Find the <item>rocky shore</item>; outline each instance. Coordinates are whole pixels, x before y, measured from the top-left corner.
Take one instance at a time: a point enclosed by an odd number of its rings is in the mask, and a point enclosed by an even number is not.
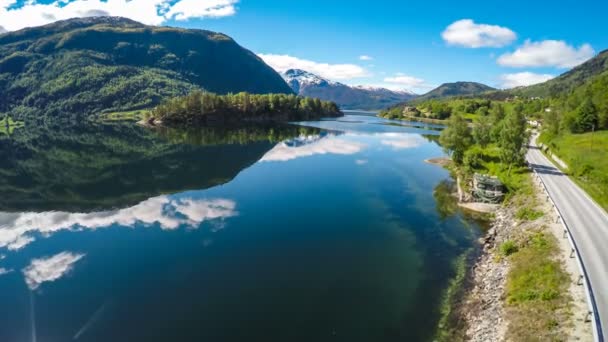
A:
[[[504,301],[503,295],[509,268],[507,259],[496,259],[496,250],[501,243],[509,238],[511,230],[516,226],[516,222],[512,210],[506,206],[495,211],[495,219],[490,229],[481,240],[481,251],[470,272],[470,288],[463,302],[463,306],[460,311],[466,324],[465,339],[469,341],[476,341],[483,342],[504,340],[507,327],[503,305]]]

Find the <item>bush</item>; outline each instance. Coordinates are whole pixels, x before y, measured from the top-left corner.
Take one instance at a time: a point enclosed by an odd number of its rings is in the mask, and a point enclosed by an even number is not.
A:
[[[538,219],[542,217],[544,214],[542,211],[538,211],[527,207],[523,207],[518,210],[515,215],[517,219],[522,220],[533,221]]]
[[[503,256],[509,256],[517,252],[518,251],[518,247],[515,242],[511,240],[506,241],[500,245],[500,251]]]

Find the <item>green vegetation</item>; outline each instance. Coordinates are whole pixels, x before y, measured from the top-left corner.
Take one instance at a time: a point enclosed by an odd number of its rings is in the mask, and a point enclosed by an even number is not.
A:
[[[429,100],[436,99],[440,99],[457,96],[482,94],[482,93],[495,90],[495,89],[486,85],[474,82],[457,82],[453,83],[447,83],[443,84],[427,93],[414,99],[411,103],[416,103],[423,102]]]
[[[510,256],[511,267],[507,279],[506,292],[507,314],[509,321],[509,328],[507,332],[507,339],[515,341],[551,341],[560,339],[559,325],[569,314],[570,297],[567,295],[570,278],[563,268],[558,258],[559,248],[556,240],[552,235],[544,233],[542,229],[532,232],[528,232],[524,242],[520,245],[518,250]]]
[[[9,116],[6,117],[0,120],[0,134],[10,135],[13,134],[14,130],[19,128],[23,128],[24,127],[24,123],[20,121],[15,121]]]
[[[534,221],[544,216],[544,213],[541,211],[535,210],[528,207],[523,207],[517,210],[515,217],[520,220],[533,221]]]
[[[211,125],[218,123],[236,123],[246,121],[285,121],[317,119],[323,117],[343,115],[335,103],[292,95],[278,94],[254,95],[247,93],[220,95],[200,91],[196,91],[186,96],[172,99],[161,104],[146,114],[147,121],[152,124],[158,120],[165,124],[188,124]]]
[[[513,240],[507,240],[501,244],[499,248],[500,252],[503,256],[507,257],[517,252],[519,248]]]
[[[608,50],[605,50],[592,59],[580,65],[552,80],[539,84],[526,87],[518,88],[508,91],[511,95],[517,95],[521,97],[547,97],[554,98],[568,93],[586,83],[592,78],[605,72],[608,68]]]
[[[439,138],[440,143],[451,155],[453,161],[457,164],[462,164],[465,152],[469,149],[473,142],[469,128],[465,120],[459,115],[454,115],[449,120],[447,128],[441,132],[440,139]]]
[[[541,141],[550,147],[551,151],[557,155],[568,164],[569,169],[568,172],[579,185],[594,199],[604,208],[608,210],[608,131],[601,131],[599,132],[580,134],[574,134],[565,132],[557,136],[545,133],[541,137]]]
[[[451,155],[455,165],[456,172],[465,180],[470,178],[473,173],[481,173],[496,176],[504,183],[508,191],[513,194],[520,191],[532,191],[527,184],[529,170],[525,166],[524,159],[527,136],[525,120],[519,107],[515,107],[506,114],[502,106],[497,106],[481,120],[476,121],[471,128],[460,114],[452,115],[448,121],[447,127],[442,131],[439,141],[447,153]]]
[[[296,137],[320,134],[319,129],[291,125],[249,125],[245,127],[198,128],[189,130],[173,128],[148,129],[129,123],[100,123],[93,121],[84,125],[55,122],[39,125],[28,123],[27,129],[16,130],[10,139],[0,140],[0,193],[8,195],[0,197],[0,211],[11,212],[28,210],[85,212],[129,207],[151,197],[194,189],[203,189],[226,183],[243,170],[259,160],[280,141]]]
[[[3,34],[0,39],[0,113],[9,113],[18,120],[48,117],[59,118],[82,118],[94,114],[129,111],[150,108],[169,98],[185,95],[198,88],[221,94],[245,91],[253,93],[292,93],[291,89],[277,73],[251,52],[243,48],[227,36],[210,31],[148,26],[127,19],[98,17],[66,20],[44,26]]]
[[[148,111],[149,110],[133,110],[135,111],[115,112],[100,115],[99,119],[103,121],[109,122],[116,121],[138,121],[143,119]]]

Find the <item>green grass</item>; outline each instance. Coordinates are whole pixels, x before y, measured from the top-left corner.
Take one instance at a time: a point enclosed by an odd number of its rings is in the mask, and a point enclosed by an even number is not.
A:
[[[517,245],[514,241],[510,240],[507,240],[501,244],[499,248],[502,255],[506,257],[511,255],[517,252],[519,249]]]
[[[529,177],[530,170],[526,167],[514,167],[509,171],[507,167],[500,162],[500,150],[494,143],[484,148],[477,146],[475,147],[479,156],[479,163],[470,171],[496,176],[504,184],[508,191],[507,200],[516,194],[525,197],[531,197],[534,193],[534,189]]]
[[[544,212],[540,211],[526,207],[521,207],[516,213],[516,218],[520,220],[533,221],[534,221],[544,216]]]
[[[569,168],[568,172],[581,187],[597,202],[605,209],[608,210],[608,131],[600,131],[595,133],[575,134],[565,134],[551,139],[545,135],[541,136],[541,141],[550,147],[553,152],[568,164]]]
[[[506,292],[506,301],[509,324],[507,339],[515,341],[551,341],[560,339],[559,322],[565,321],[564,316],[570,315],[570,298],[568,294],[568,290],[570,279],[557,257],[559,247],[554,236],[539,231],[528,234],[526,242],[519,250],[510,257],[511,267],[507,277]]]

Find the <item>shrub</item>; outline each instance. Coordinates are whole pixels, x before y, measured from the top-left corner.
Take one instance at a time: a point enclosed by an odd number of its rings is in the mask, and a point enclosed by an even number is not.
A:
[[[500,251],[503,256],[509,256],[517,252],[518,248],[515,242],[511,240],[507,240],[500,245]]]

